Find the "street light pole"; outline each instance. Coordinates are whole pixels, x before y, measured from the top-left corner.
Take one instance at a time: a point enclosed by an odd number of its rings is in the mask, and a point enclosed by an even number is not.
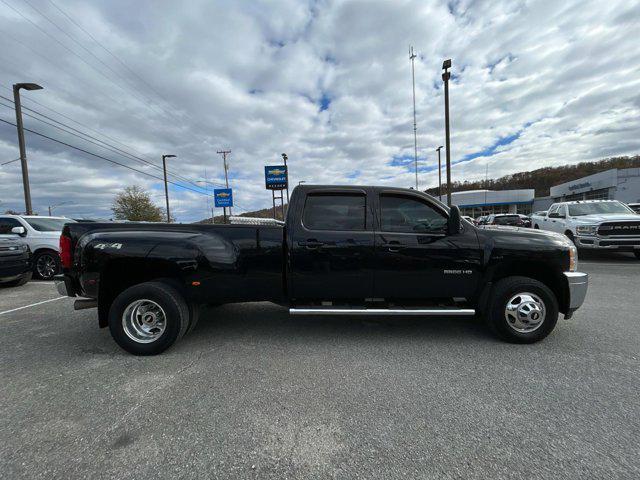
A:
[[[24,134],[24,130],[22,116],[19,89],[32,90],[39,90],[43,88],[39,85],[34,83],[18,83],[13,85],[14,102],[19,145],[22,174],[25,203],[25,210],[27,215],[33,215],[30,188],[26,152]]]
[[[443,71],[442,78],[444,82],[445,102],[445,114],[446,156],[447,189],[447,205],[451,207],[451,173],[450,150],[449,102],[449,91],[448,86],[451,73],[447,70],[451,67],[451,59],[448,59],[443,62]]]
[[[414,61],[416,57],[414,52],[413,47],[410,47],[410,59],[412,67],[412,75],[413,97],[413,119],[414,141],[414,153],[415,175],[415,187],[418,191],[418,168],[417,145],[417,130],[416,113],[415,90],[415,72]]]
[[[444,146],[439,146],[436,150],[438,154],[438,192],[439,200],[442,201],[442,188],[441,167],[441,150]]]
[[[286,176],[287,184],[286,188],[287,202],[287,207],[288,209],[289,201],[289,191],[288,172],[288,167],[287,170]],[[283,159],[284,163],[284,166],[287,167],[287,161],[288,157],[286,153],[282,153],[281,155]]]
[[[171,223],[170,211],[168,191],[167,177],[166,162],[166,158],[174,158],[177,156],[172,154],[166,155],[163,154],[162,157],[163,166],[164,180],[165,193],[166,205],[167,223]]]

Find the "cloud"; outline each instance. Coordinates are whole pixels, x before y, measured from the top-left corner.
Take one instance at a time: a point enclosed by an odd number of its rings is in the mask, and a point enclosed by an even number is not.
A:
[[[445,58],[453,58],[451,97],[453,180],[484,178],[487,165],[490,177],[548,166],[637,153],[640,149],[640,49],[634,37],[640,20],[639,6],[627,1],[534,1],[452,2],[396,1],[345,2],[339,1],[166,2],[138,1],[134,10],[128,1],[83,2],[75,0],[8,0],[0,5],[0,33],[7,48],[0,50],[0,95],[10,98],[12,83],[35,80],[46,90],[23,93],[23,104],[131,154],[125,157],[25,116],[26,127],[154,175],[149,177],[28,133],[27,138],[31,186],[35,209],[43,214],[49,205],[72,201],[56,210],[60,214],[107,217],[114,194],[125,185],[137,184],[149,189],[156,204],[164,205],[160,156],[165,152],[179,155],[168,162],[172,180],[203,192],[204,183],[186,184],[184,179],[225,183],[218,149],[231,149],[230,176],[238,211],[267,207],[271,201],[264,187],[263,165],[277,163],[283,151],[289,155],[291,183],[363,183],[408,186],[414,185],[411,85],[408,45],[416,48],[416,87],[421,188],[438,184],[436,146],[444,144],[441,62]],[[210,199],[194,192],[171,185],[172,210],[180,221],[194,221],[210,213]],[[23,209],[23,201],[19,161],[0,167],[0,209]],[[0,164],[18,157],[15,127],[0,123]],[[14,122],[13,110],[0,105],[0,118]]]

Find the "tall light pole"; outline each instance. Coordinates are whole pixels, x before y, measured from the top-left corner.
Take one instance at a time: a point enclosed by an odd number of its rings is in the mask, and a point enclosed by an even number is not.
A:
[[[164,177],[165,196],[166,202],[167,223],[171,223],[170,212],[169,201],[168,190],[167,177],[166,162],[166,158],[174,158],[177,156],[172,154],[164,155],[163,153],[162,157]]]
[[[411,45],[409,58],[411,62],[412,70],[413,101],[413,120],[414,142],[414,152],[415,174],[415,185],[416,191],[418,188],[418,168],[417,145],[417,130],[416,113],[415,90],[415,70],[414,61],[416,57],[412,46]]]
[[[451,58],[444,61],[442,66],[443,70],[442,78],[444,82],[445,102],[445,118],[446,150],[447,192],[447,205],[451,207],[451,173],[450,150],[449,102],[449,91],[448,86],[451,73],[447,70],[451,67]]]
[[[23,185],[25,201],[25,210],[27,215],[33,215],[30,189],[28,171],[23,125],[21,107],[20,94],[19,92],[21,88],[30,91],[43,89],[43,87],[34,83],[18,83],[13,85],[13,89],[17,128],[22,172]]]
[[[441,189],[442,189],[441,168],[441,150],[444,146],[439,146],[436,150],[438,154],[438,192],[439,200],[442,201],[442,193]]]
[[[225,177],[225,182],[227,190],[229,187],[228,176],[228,172],[227,155],[231,153],[231,150],[220,150],[222,151],[217,151],[217,153],[222,155],[223,159],[223,165]],[[226,207],[223,207],[223,215],[225,218],[225,222],[226,220]],[[231,211],[231,207],[229,207],[229,215],[230,217],[232,213]]]

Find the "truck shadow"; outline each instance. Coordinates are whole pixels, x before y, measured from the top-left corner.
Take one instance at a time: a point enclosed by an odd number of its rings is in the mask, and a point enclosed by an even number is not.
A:
[[[300,339],[334,340],[339,337],[345,340],[357,340],[390,337],[402,338],[442,340],[456,339],[457,341],[468,339],[494,341],[483,321],[473,317],[456,317],[450,318],[428,317],[406,317],[390,316],[386,317],[346,316],[290,316],[286,308],[269,303],[245,303],[203,308],[198,325],[189,337],[191,340],[215,337],[221,339],[237,339],[241,337],[268,339],[274,337],[291,340]]]

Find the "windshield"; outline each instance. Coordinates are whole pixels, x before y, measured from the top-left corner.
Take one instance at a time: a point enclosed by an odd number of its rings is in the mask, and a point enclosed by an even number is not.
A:
[[[597,202],[593,203],[584,203],[568,205],[569,212],[569,216],[580,216],[594,214],[633,214],[634,212],[620,202]]]
[[[71,219],[41,218],[24,218],[25,221],[34,229],[41,232],[51,232],[62,231],[63,227],[65,223],[75,223],[75,221]]]

